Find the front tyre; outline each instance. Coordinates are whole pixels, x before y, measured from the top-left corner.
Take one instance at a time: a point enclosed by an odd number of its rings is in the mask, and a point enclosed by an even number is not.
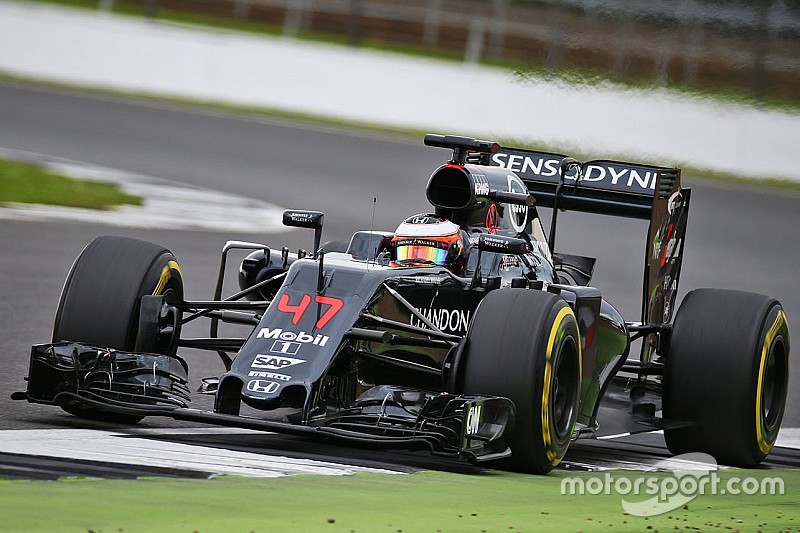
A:
[[[566,301],[552,293],[523,289],[502,289],[491,292],[483,299],[476,310],[467,335],[467,347],[460,370],[463,393],[508,397],[515,404],[515,421],[510,440],[512,456],[500,462],[500,466],[515,471],[544,474],[553,469],[563,458],[569,446],[578,412],[581,376],[580,338],[576,318]]]
[[[104,236],[94,240],[82,251],[71,268],[62,291],[54,323],[52,342],[71,341],[111,348],[124,351],[135,351],[139,320],[140,301],[143,295],[164,295],[169,302],[183,300],[183,282],[180,268],[173,254],[163,247],[144,241],[124,237]],[[138,422],[142,416],[104,413],[80,404],[66,404],[61,407],[73,415],[97,420],[130,423]],[[174,356],[174,342],[164,342],[155,352]]]
[[[783,417],[788,388],[789,334],[785,313],[777,300],[763,295],[737,291],[714,289],[699,289],[689,293],[684,299],[674,321],[664,379],[664,417],[671,420],[691,422],[691,426],[665,431],[666,444],[673,454],[697,451],[708,453],[724,464],[747,467],[760,463],[774,446]]]

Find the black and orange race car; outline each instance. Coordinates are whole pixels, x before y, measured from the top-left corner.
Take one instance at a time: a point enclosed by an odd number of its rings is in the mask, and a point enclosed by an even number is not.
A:
[[[129,423],[155,416],[387,446],[416,448],[527,472],[546,473],[560,462],[574,438],[593,437],[603,421],[598,415],[601,399],[609,399],[627,419],[630,432],[662,428],[671,452],[704,451],[729,464],[748,466],[761,462],[775,444],[787,397],[789,337],[784,311],[775,298],[733,290],[703,289],[687,293],[673,319],[691,191],[680,186],[680,170],[613,161],[580,162],[559,154],[501,147],[496,143],[453,136],[427,135],[424,144],[452,150],[451,159],[432,173],[426,188],[432,211],[407,218],[396,231],[357,231],[347,243],[320,245],[324,216],[318,211],[288,210],[283,224],[315,230],[312,253],[232,240],[225,245],[213,300],[186,301],[181,270],[171,251],[151,243],[120,237],[98,237],[81,252],[69,273],[57,308],[52,342],[33,346],[26,392],[15,393],[13,398],[55,405],[76,416]],[[591,283],[595,259],[554,252],[558,211],[573,210],[648,219],[641,318],[627,322]],[[189,408],[188,363],[177,353],[184,348],[218,351],[227,372],[202,381],[202,392],[216,395],[213,412]],[[240,265],[239,291],[223,298],[223,275],[231,249],[249,253]],[[184,338],[181,326],[201,318],[211,321],[208,338]],[[220,323],[245,325],[249,333],[243,338],[220,337]],[[537,209],[553,208],[549,232],[546,236]]]

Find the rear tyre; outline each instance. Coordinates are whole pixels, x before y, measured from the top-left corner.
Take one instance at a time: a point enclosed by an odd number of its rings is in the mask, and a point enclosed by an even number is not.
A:
[[[143,295],[164,295],[169,302],[183,300],[183,283],[180,267],[170,251],[160,246],[144,241],[123,237],[103,236],[94,240],[82,251],[71,268],[62,291],[54,323],[52,342],[71,341],[128,351],[135,351],[138,329],[140,302]],[[83,418],[124,423],[137,423],[143,416],[106,413],[78,404],[61,405],[66,412]],[[174,349],[167,342],[158,353],[174,355]]]
[[[692,426],[664,431],[666,443],[673,455],[695,451],[708,453],[724,464],[747,467],[760,463],[774,446],[783,417],[788,387],[789,333],[785,314],[778,300],[762,295],[737,291],[714,289],[701,289],[690,292],[684,299],[674,321],[664,379],[664,417],[671,420],[692,422]]]
[[[467,347],[459,369],[463,393],[502,396],[511,399],[515,406],[515,421],[510,440],[512,457],[498,462],[498,466],[511,470],[545,475],[559,463],[568,449],[578,412],[581,376],[580,336],[576,319],[571,309],[563,299],[551,293],[522,289],[502,289],[489,293],[477,308],[467,335]]]

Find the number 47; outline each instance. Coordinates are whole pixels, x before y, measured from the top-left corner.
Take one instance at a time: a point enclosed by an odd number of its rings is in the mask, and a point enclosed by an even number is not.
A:
[[[293,314],[291,321],[293,325],[297,325],[306,311],[312,300],[311,295],[305,294],[302,297],[300,303],[296,305],[291,305],[289,294],[283,294],[278,303],[278,310],[282,312]],[[319,317],[315,325],[315,329],[323,329],[329,322],[344,306],[344,302],[339,298],[315,295],[314,299],[317,303],[328,306],[327,310]]]

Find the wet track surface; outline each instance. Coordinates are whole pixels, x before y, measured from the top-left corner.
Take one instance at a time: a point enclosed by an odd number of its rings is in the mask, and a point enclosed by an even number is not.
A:
[[[392,230],[404,216],[429,209],[423,194],[428,175],[449,155],[443,150],[425,148],[417,143],[270,120],[33,88],[0,82],[0,146],[74,159],[261,199],[285,207],[317,209],[326,212],[325,239],[346,239],[354,230],[370,228],[373,197],[378,199],[374,228]],[[55,408],[11,401],[10,394],[24,388],[30,344],[49,341],[55,307],[65,276],[76,254],[94,237],[102,234],[127,235],[163,244],[174,252],[183,267],[189,299],[210,298],[221,248],[227,239],[266,240],[267,236],[164,230],[137,230],[89,224],[62,224],[2,221],[0,227],[0,353],[5,368],[0,378],[0,430],[67,429],[95,428],[129,435],[158,429],[142,438],[258,454],[276,454],[402,471],[429,468],[469,472],[481,469],[424,454],[360,449],[277,435],[178,432],[197,425],[151,417],[135,428],[80,421]],[[685,180],[694,190],[679,298],[691,289],[702,286],[736,288],[774,295],[784,303],[795,340],[800,338],[800,285],[796,279],[796,266],[800,261],[796,229],[800,224],[800,194],[697,182],[688,175]],[[631,320],[638,318],[646,223],[571,213],[559,217],[559,249],[598,257],[594,283]],[[38,477],[91,474],[112,477],[142,475],[204,475],[202,471],[141,466],[139,471],[91,461],[32,458],[0,453],[1,476]],[[669,456],[660,434],[650,434],[604,441],[578,441],[572,448],[566,463],[580,469],[627,462],[649,464]],[[223,370],[215,355],[192,351],[188,356],[193,389],[203,377],[218,375]],[[784,426],[800,427],[800,374],[793,372]],[[310,247],[311,233],[295,231],[268,237],[267,244]],[[800,452],[776,448],[766,466],[798,466]],[[195,395],[193,407],[211,408],[211,397]]]

